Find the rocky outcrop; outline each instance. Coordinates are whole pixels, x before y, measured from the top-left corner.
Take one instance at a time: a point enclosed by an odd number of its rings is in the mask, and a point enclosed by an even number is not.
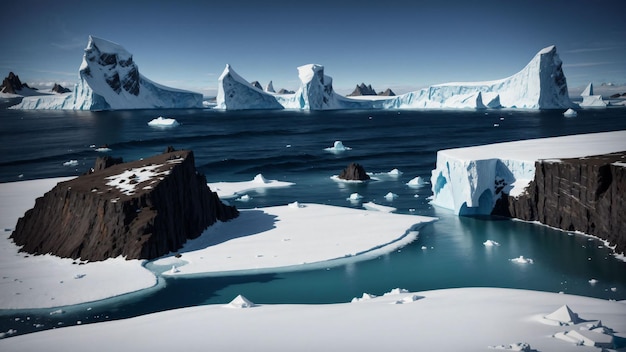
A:
[[[115,159],[100,159],[92,172],[59,184],[37,200],[34,208],[29,210],[19,220],[11,237],[17,245],[22,246],[21,251],[36,254],[50,253],[62,257],[93,261],[122,256],[128,259],[152,259],[180,249],[186,240],[198,237],[207,227],[218,221],[226,221],[239,215],[235,207],[224,205],[217,196],[207,186],[205,176],[197,172],[192,151],[171,151],[151,158],[121,164]]]
[[[264,90],[263,89],[261,85],[260,82],[256,81],[254,81],[250,83],[252,86],[260,90]]]
[[[362,181],[369,180],[370,176],[366,172],[364,168],[360,164],[356,163],[351,163],[340,173],[339,178],[345,180],[358,180]]]
[[[359,84],[361,85],[356,85],[356,87],[354,91],[347,96],[356,96],[373,95],[377,95],[376,91],[373,89],[371,85],[367,85],[367,86],[363,83]]]
[[[52,89],[50,90],[53,92],[61,94],[66,93],[72,92],[71,91],[71,90],[60,85],[56,83],[55,83]]]
[[[282,88],[278,91],[277,95],[278,94],[294,94],[295,92],[296,91],[289,90]]]
[[[11,71],[8,76],[4,79],[0,88],[0,92],[5,93],[14,94],[18,94],[18,91],[22,90],[22,88],[30,88],[26,83],[22,83],[18,75],[16,75]]]
[[[530,221],[538,221],[543,224],[569,231],[578,231],[604,239],[614,246],[617,253],[626,253],[626,151],[598,156],[569,159],[537,161],[535,165],[535,177],[524,193],[517,198],[505,195],[497,201],[493,214],[503,215]]]
[[[371,85],[367,85],[367,87],[364,83],[360,83],[362,84],[357,85],[353,92],[347,95],[348,96],[366,96],[370,95],[387,96],[395,96],[396,94],[390,89],[389,88],[384,91],[382,91],[378,93],[373,89]]]
[[[381,96],[396,96],[396,94],[389,88],[388,88],[384,91],[379,93],[378,95]]]

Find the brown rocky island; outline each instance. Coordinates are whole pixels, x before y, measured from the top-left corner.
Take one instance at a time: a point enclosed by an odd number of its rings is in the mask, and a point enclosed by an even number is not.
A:
[[[11,237],[23,252],[34,254],[51,254],[62,257],[93,261],[122,256],[128,259],[152,259],[180,249],[186,240],[196,238],[209,226],[218,221],[227,221],[238,216],[237,208],[222,203],[217,195],[208,188],[205,176],[197,172],[192,151],[177,151],[169,148],[165,153],[142,160],[119,164],[121,159],[99,158],[92,172],[59,184],[37,200],[35,206],[20,218]]]

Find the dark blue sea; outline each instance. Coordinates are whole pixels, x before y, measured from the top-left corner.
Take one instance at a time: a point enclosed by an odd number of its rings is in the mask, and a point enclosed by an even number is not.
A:
[[[447,210],[431,206],[428,199],[432,194],[429,186],[416,189],[405,184],[417,175],[428,179],[436,161],[436,150],[524,139],[626,129],[626,109],[611,108],[602,110],[581,110],[576,118],[564,118],[561,111],[536,112],[507,110],[482,111],[341,111],[319,112],[271,111],[228,112],[211,110],[155,110],[99,112],[0,110],[0,183],[81,174],[91,167],[99,154],[92,146],[108,145],[111,150],[108,154],[129,161],[163,152],[167,146],[194,151],[197,167],[210,182],[251,180],[260,172],[268,179],[295,182],[290,188],[251,192],[252,200],[245,203],[235,202],[239,209],[286,204],[294,201],[319,203],[348,207],[361,207],[345,200],[351,193],[358,192],[368,201],[395,207],[398,213],[439,217],[439,221],[422,229],[417,241],[397,251],[372,260],[332,268],[288,273],[211,278],[162,279],[158,288],[101,301],[63,308],[65,314],[49,315],[52,309],[0,311],[0,333],[14,328],[18,334],[76,324],[125,318],[175,308],[228,302],[240,293],[256,303],[323,303],[346,302],[363,293],[381,294],[397,287],[415,291],[449,288],[487,286],[559,292],[616,300],[626,300],[626,263],[619,260],[598,240],[523,222],[485,217],[457,217]],[[387,172],[395,168],[404,173],[400,176],[366,184],[340,185],[330,179],[351,162],[359,162],[369,173]],[[152,128],[146,123],[159,116],[175,118],[181,125],[173,128]],[[352,149],[339,155],[323,151],[338,140]],[[534,264],[520,265],[508,261],[521,255],[534,259]],[[490,249],[482,244],[489,238],[502,245]],[[400,196],[390,203],[383,198],[390,191]],[[62,166],[69,160],[78,160],[78,166]],[[599,280],[594,286],[589,283],[591,278]]]

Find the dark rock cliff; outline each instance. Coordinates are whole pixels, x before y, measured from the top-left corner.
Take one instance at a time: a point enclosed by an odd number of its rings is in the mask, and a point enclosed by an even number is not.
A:
[[[0,85],[0,92],[5,93],[15,94],[24,88],[30,88],[26,83],[22,83],[18,75],[16,75],[11,71],[8,76],[3,80],[2,85]]]
[[[497,201],[493,214],[508,216],[530,221],[538,221],[544,224],[569,231],[579,231],[596,236],[609,242],[611,246],[616,246],[615,250],[618,254],[626,252],[626,151],[604,155],[580,158],[566,159],[559,161],[539,161],[535,163],[535,178],[529,185],[525,193],[516,198],[505,195]]]
[[[97,261],[124,255],[128,259],[151,259],[180,249],[187,239],[196,238],[209,226],[218,220],[226,221],[238,216],[237,208],[223,204],[215,193],[207,187],[205,176],[195,170],[193,151],[173,151],[145,159],[127,163],[115,164],[120,160],[99,160],[93,172],[59,184],[37,200],[34,208],[27,211],[24,217],[20,218],[11,236],[17,245],[22,246],[21,251],[36,254],[50,253],[58,256],[91,261]]]
[[[345,180],[359,180],[364,181],[370,179],[370,176],[366,172],[362,165],[355,163],[351,163],[343,170],[338,177]]]

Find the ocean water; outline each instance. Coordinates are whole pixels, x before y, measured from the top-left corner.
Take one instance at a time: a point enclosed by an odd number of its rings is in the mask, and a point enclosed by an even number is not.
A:
[[[329,268],[288,273],[212,278],[162,279],[156,288],[111,299],[63,308],[65,314],[49,315],[53,309],[0,311],[0,333],[14,328],[19,334],[62,326],[124,318],[169,309],[206,304],[227,303],[240,293],[256,303],[325,303],[346,302],[363,293],[381,294],[397,287],[415,291],[459,287],[504,287],[569,293],[606,299],[626,300],[626,263],[617,259],[598,240],[524,222],[486,217],[457,217],[447,210],[431,206],[428,199],[432,194],[430,186],[411,188],[405,184],[417,175],[429,180],[436,161],[436,150],[516,140],[626,129],[626,109],[611,108],[603,110],[583,110],[574,118],[564,118],[561,111],[342,111],[320,112],[268,111],[229,112],[209,110],[157,110],[98,112],[0,110],[0,182],[78,175],[88,170],[100,154],[93,146],[109,145],[111,156],[134,160],[160,153],[168,146],[194,150],[197,168],[206,175],[208,182],[250,180],[259,172],[269,179],[295,182],[293,187],[248,193],[253,198],[248,202],[232,202],[241,209],[285,204],[295,201],[361,207],[346,200],[351,193],[358,192],[367,200],[395,207],[398,213],[436,216],[440,220],[421,229],[417,241],[395,252],[367,261]],[[379,181],[366,184],[341,184],[330,180],[351,162],[359,162],[370,173],[385,173],[397,167],[403,174],[396,178],[382,175]],[[172,128],[152,128],[146,123],[159,116],[176,118],[182,125]],[[337,155],[324,151],[338,139],[353,149]],[[533,264],[521,265],[509,261],[521,255],[534,260]],[[489,239],[499,242],[499,247],[484,247],[483,242]],[[383,198],[390,191],[400,196],[391,202]],[[77,160],[77,166],[63,166],[69,160]],[[588,282],[591,278],[599,281],[593,285]]]

